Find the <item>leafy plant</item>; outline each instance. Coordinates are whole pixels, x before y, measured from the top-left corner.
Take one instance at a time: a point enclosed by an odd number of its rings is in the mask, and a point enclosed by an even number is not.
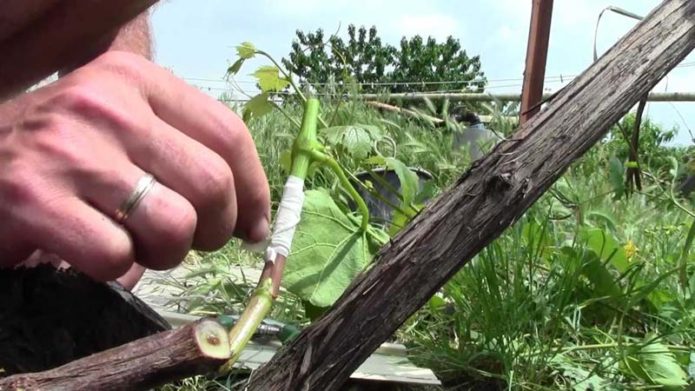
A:
[[[298,75],[302,83],[321,87],[332,81],[346,85],[352,82],[362,83],[362,91],[374,91],[379,89],[388,76],[387,68],[393,61],[395,50],[392,46],[383,44],[377,33],[376,27],[372,27],[368,30],[364,27],[357,28],[353,25],[348,25],[348,39],[344,41],[336,35],[325,38],[324,32],[320,29],[315,32],[305,33],[298,29],[296,33],[296,39],[292,44],[292,50],[286,59],[282,60],[283,65],[291,72]],[[375,83],[372,88],[369,83]]]
[[[383,139],[384,134],[382,130],[376,126],[355,124],[357,125],[336,126],[322,129],[321,133],[326,143],[334,148],[336,153],[350,157],[358,160],[365,159],[373,152],[378,142]]]
[[[368,28],[349,25],[347,29],[347,40],[343,39],[334,34],[327,38],[322,29],[308,33],[298,30],[289,56],[281,61],[287,69],[298,76],[302,82],[319,88],[331,82],[335,82],[346,86],[354,82],[362,92],[399,92],[451,90],[482,91],[486,83],[479,56],[469,57],[458,40],[450,36],[442,43],[429,36],[426,40],[417,35],[409,39],[403,37],[398,48],[383,43],[375,26]]]
[[[400,47],[396,54],[390,81],[395,84],[391,92],[440,91],[449,91],[453,90],[479,92],[483,90],[486,83],[479,56],[469,57],[458,40],[450,36],[443,42],[439,44],[434,38],[429,37],[425,40],[418,34],[409,39],[401,38]],[[412,83],[413,80],[422,81],[423,84]],[[424,84],[428,82],[436,82],[431,85]]]
[[[302,216],[302,220],[295,235],[292,252],[289,257],[283,280],[287,289],[316,307],[326,308],[332,305],[355,277],[367,267],[375,253],[384,243],[388,237],[373,230],[371,235],[361,230],[359,221],[346,214],[338,207],[325,189],[307,191]]]
[[[247,102],[243,109],[245,120],[261,118],[276,109],[293,123],[298,123],[281,105],[269,99],[270,95],[291,85],[304,104],[302,130],[295,139],[291,149],[282,154],[283,165],[292,176],[300,164],[303,178],[320,169],[327,170],[336,176],[338,187],[317,187],[305,193],[305,200],[292,249],[287,258],[288,266],[284,273],[285,284],[288,290],[302,299],[312,308],[321,312],[333,304],[355,276],[366,268],[375,253],[388,239],[388,234],[379,227],[369,225],[369,212],[364,201],[349,179],[343,166],[331,154],[370,164],[380,163],[395,170],[402,181],[403,193],[398,195],[403,199],[401,207],[409,212],[405,216],[412,217],[415,213],[411,206],[414,200],[413,175],[404,164],[393,157],[384,157],[379,153],[378,144],[387,139],[385,132],[373,125],[353,124],[331,126],[320,116],[318,100],[302,93],[295,83],[290,72],[283,71],[271,56],[248,43],[243,43],[237,47],[238,60],[227,70],[231,76],[240,71],[243,62],[257,55],[266,57],[273,65],[263,65],[253,73],[261,92]],[[340,207],[344,193],[358,207],[361,219],[348,209]],[[317,133],[306,133],[304,127],[307,122],[318,121],[321,125]]]

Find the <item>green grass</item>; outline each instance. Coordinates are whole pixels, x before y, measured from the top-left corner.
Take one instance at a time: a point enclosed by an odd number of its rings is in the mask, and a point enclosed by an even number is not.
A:
[[[614,138],[605,139],[571,167],[560,181],[518,221],[448,282],[435,299],[417,313],[396,333],[396,338],[409,347],[413,361],[433,369],[450,389],[556,390],[654,389],[686,375],[695,349],[695,279],[689,265],[682,285],[678,267],[683,258],[691,266],[693,257],[683,250],[693,218],[689,201],[672,197],[670,188],[674,173],[669,172],[671,155],[681,162],[687,151],[662,147],[663,139],[651,137],[643,149],[646,174],[643,191],[624,196],[620,177],[611,176],[611,159],[621,162],[625,155],[624,141]],[[434,175],[435,192],[448,187],[471,165],[466,153],[452,150],[452,129],[432,126],[424,120],[375,111],[353,100],[324,111],[333,124],[372,124],[387,132],[387,141],[377,146],[382,153],[394,155],[409,165],[424,168]],[[231,244],[192,263],[198,274],[181,286],[183,310],[201,313],[237,313],[256,281],[237,281],[230,276],[229,268],[258,263],[260,257]],[[248,122],[270,182],[273,200],[278,201],[286,174],[281,160],[297,130],[280,114],[275,112]],[[274,308],[273,318],[307,325],[300,301],[286,293]],[[307,185],[336,188],[336,178],[319,169]],[[352,172],[364,169],[363,162],[339,155],[340,164]],[[512,128],[497,114],[493,127],[502,134],[509,134]],[[180,389],[206,389],[192,380]],[[299,119],[298,107],[287,107],[288,113]],[[426,105],[421,111],[434,115],[437,111]],[[658,136],[659,128],[650,131]]]
[[[494,382],[506,389],[640,389],[668,382],[656,377],[661,371],[645,360],[644,349],[657,342],[669,350],[659,360],[678,363],[685,370],[694,347],[692,286],[684,290],[679,286],[676,269],[692,218],[685,212],[673,206],[664,190],[657,187],[627,198],[613,199],[611,183],[607,180],[608,162],[614,145],[606,143],[596,147],[564,176],[564,183],[555,187],[557,193],[545,195],[521,220],[481,253],[443,288],[443,297],[447,305],[437,310],[423,309],[400,334],[403,339],[409,341],[414,357],[424,365],[432,367],[452,386],[470,386]],[[619,244],[619,251],[596,258],[597,246],[582,241],[582,232],[599,232]],[[632,242],[638,251],[627,259],[628,266],[621,272],[617,266],[627,244]],[[635,362],[649,366],[645,374],[627,364]],[[666,151],[676,156],[683,151]],[[600,244],[609,247],[607,239]]]

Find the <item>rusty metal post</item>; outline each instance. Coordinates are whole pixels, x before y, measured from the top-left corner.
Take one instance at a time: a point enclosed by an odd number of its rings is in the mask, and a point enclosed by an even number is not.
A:
[[[521,102],[521,111],[520,124],[524,123],[540,110],[540,103],[542,99],[543,91],[543,87],[549,42],[553,3],[553,0],[533,0],[528,42]]]

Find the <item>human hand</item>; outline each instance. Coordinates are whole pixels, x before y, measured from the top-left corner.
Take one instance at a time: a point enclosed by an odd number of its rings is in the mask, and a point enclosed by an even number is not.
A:
[[[262,240],[268,235],[269,207],[268,184],[250,135],[242,121],[223,105],[141,57],[124,52],[109,51],[88,64],[50,85],[0,104],[0,262],[0,266],[12,266],[20,263],[38,249],[55,255],[97,280],[112,280],[123,275],[135,262],[148,268],[161,270],[178,265],[190,248],[209,250],[220,248],[233,234],[253,242]],[[116,211],[135,189],[136,183],[147,173],[153,174],[158,181],[122,224],[116,224]]]

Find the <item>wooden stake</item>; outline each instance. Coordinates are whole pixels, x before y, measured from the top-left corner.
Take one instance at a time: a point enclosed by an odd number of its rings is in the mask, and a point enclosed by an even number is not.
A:
[[[215,371],[230,358],[229,342],[226,329],[214,320],[204,319],[178,329],[166,331],[77,360],[57,368],[42,372],[15,375],[5,378],[0,378],[0,391],[41,390],[62,391],[78,391],[145,390],[174,380]]]

